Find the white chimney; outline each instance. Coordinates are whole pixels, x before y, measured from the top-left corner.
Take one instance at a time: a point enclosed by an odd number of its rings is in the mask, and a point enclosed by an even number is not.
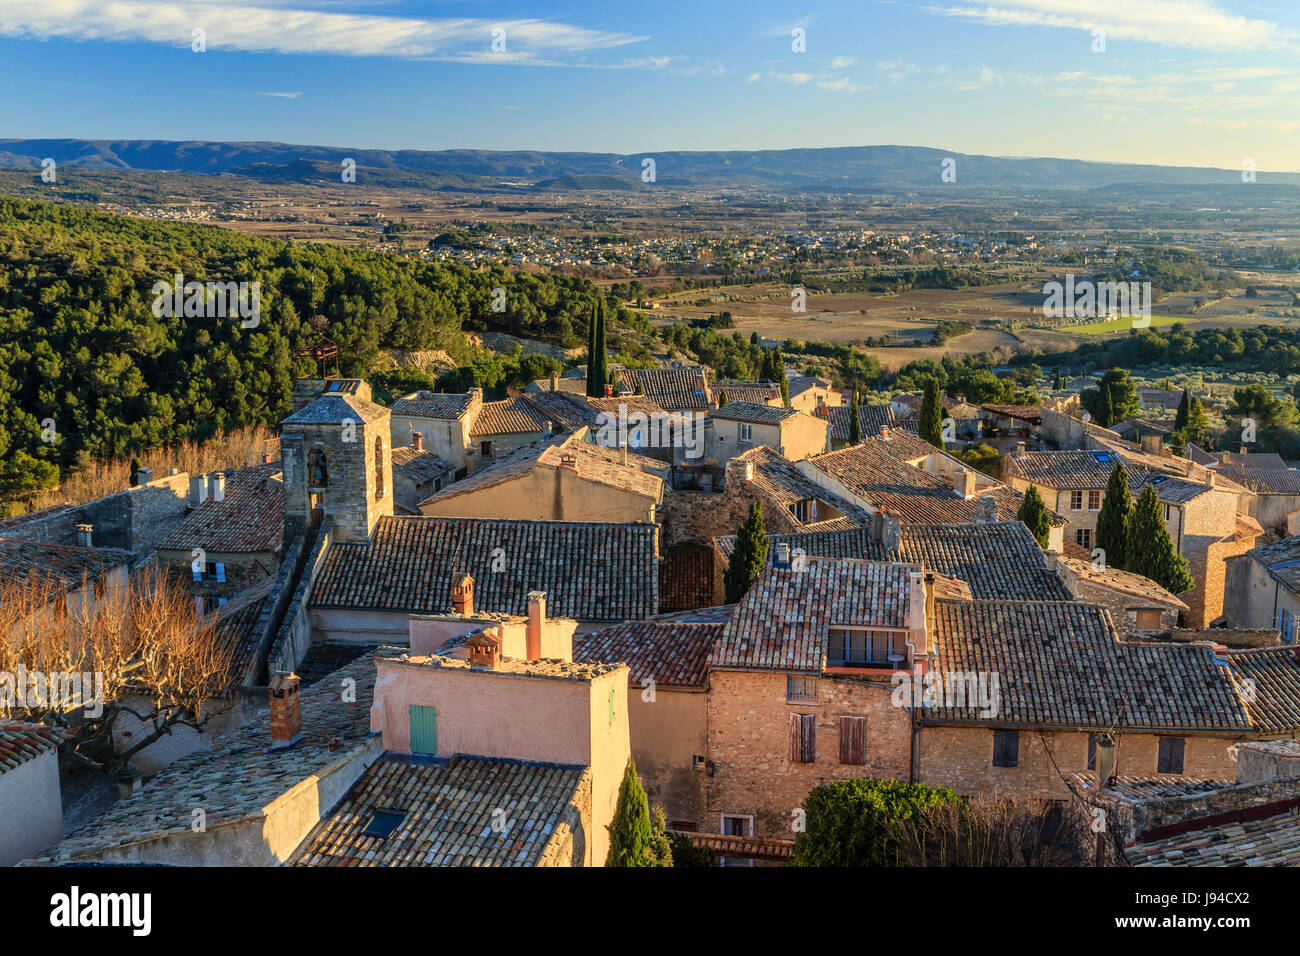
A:
[[[207,475],[190,475],[189,504],[193,507],[198,507],[206,501],[207,497]]]
[[[93,524],[77,524],[77,533],[79,546],[86,548],[93,547]]]
[[[224,502],[226,475],[222,472],[215,472],[210,475],[211,485],[211,496],[214,502]]]

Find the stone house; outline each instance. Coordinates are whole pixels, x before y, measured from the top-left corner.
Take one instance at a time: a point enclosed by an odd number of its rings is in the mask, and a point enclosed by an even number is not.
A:
[[[418,513],[418,504],[450,483],[455,470],[451,463],[423,448],[423,434],[415,433],[412,444],[408,446],[394,446],[392,450],[392,463],[395,505],[410,513]]]
[[[394,401],[390,408],[392,447],[413,446],[415,433],[421,434],[423,448],[453,465],[453,481],[463,478],[475,469],[479,461],[478,450],[473,444],[470,431],[483,405],[482,389],[475,388],[464,394],[448,394],[418,391]]]
[[[1294,643],[1300,635],[1300,537],[1290,537],[1228,558],[1224,594],[1224,617],[1230,626],[1244,628],[1278,628],[1285,643]]]
[[[1044,553],[1046,566],[1057,573],[1075,600],[1107,608],[1119,633],[1126,636],[1145,635],[1167,632],[1177,626],[1179,614],[1190,610],[1182,600],[1146,577],[1118,569],[1099,567],[1088,561],[1071,558],[1049,551]]]
[[[1282,537],[1292,536],[1300,532],[1300,470],[1281,468],[1253,468],[1233,466],[1222,466],[1212,469],[1217,473],[1251,490],[1255,496],[1249,511],[1250,517],[1255,519],[1266,533]]]
[[[821,453],[828,449],[829,422],[821,418],[788,408],[729,400],[725,406],[710,411],[707,416],[711,426],[706,456],[719,462],[725,462],[751,448],[760,445],[770,448],[789,460],[797,460]]]

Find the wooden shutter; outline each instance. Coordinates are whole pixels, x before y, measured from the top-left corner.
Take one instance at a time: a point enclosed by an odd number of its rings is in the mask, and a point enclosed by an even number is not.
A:
[[[1018,767],[1018,731],[1000,731],[994,731],[994,766],[1003,767]]]
[[[815,714],[789,714],[789,758],[791,762],[810,763],[815,762]]]
[[[839,759],[841,764],[856,765],[865,765],[866,737],[866,718],[859,716],[843,716],[839,718],[840,742],[840,754]]]
[[[1182,774],[1184,766],[1184,738],[1162,737],[1159,742],[1158,773]]]
[[[410,746],[410,753],[415,754],[436,755],[437,750],[436,710],[433,706],[408,705]]]

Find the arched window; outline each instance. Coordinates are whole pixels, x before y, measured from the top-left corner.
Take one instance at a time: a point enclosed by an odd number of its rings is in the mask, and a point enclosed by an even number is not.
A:
[[[376,437],[375,442],[374,460],[375,480],[375,500],[382,500],[385,495],[383,459],[383,442],[382,437]]]
[[[308,487],[314,489],[323,489],[328,487],[328,479],[325,454],[321,449],[315,448],[309,451],[307,469]]]

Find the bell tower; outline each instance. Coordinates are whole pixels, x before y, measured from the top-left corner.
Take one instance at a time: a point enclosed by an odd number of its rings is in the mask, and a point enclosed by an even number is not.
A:
[[[335,541],[366,541],[381,517],[394,514],[389,410],[368,400],[352,380],[330,380],[321,396],[300,408],[281,422],[281,452],[283,462],[286,524],[297,523],[304,527],[319,526],[327,515],[332,521]]]

